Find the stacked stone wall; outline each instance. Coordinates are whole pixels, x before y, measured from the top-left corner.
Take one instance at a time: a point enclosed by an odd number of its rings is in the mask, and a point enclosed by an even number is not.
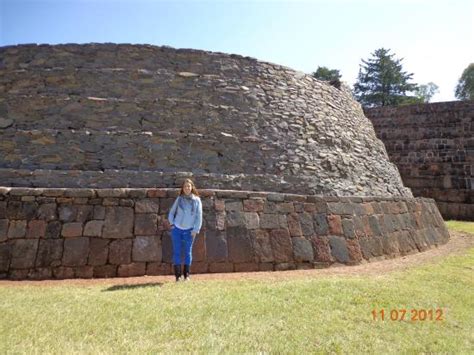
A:
[[[181,173],[192,174],[199,179],[201,187],[347,196],[412,196],[410,191],[404,187],[397,169],[389,160],[382,142],[376,138],[373,128],[359,105],[346,89],[339,90],[306,74],[278,65],[236,55],[184,49],[138,45],[95,44],[69,45],[25,45],[0,48],[0,181],[3,186],[46,187],[174,187]]]
[[[414,198],[327,197],[274,193],[220,190],[202,190],[204,218],[202,230],[195,240],[192,273],[284,270],[293,269],[326,267],[336,263],[351,265],[418,252],[446,242],[449,236],[434,201],[430,199]],[[14,279],[118,277],[149,275],[165,275],[171,273],[172,253],[169,226],[166,219],[170,207],[178,193],[177,189],[74,189],[0,188],[0,277]]]
[[[421,196],[435,199],[443,216],[448,219],[474,220],[474,101],[458,101],[396,107],[387,107],[366,109],[365,113],[372,122],[377,135],[384,143],[390,158],[397,166],[403,179],[404,185],[410,188],[415,196]]]

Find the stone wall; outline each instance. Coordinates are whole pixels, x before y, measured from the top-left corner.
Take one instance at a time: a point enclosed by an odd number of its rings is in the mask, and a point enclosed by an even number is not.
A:
[[[335,263],[354,264],[421,251],[446,242],[450,238],[433,200],[420,198],[327,197],[273,193],[220,190],[202,190],[204,217],[203,228],[195,240],[192,273],[273,270],[325,267]],[[177,189],[76,189],[0,188],[0,277],[13,279],[78,278],[154,275],[170,274],[172,249],[166,216],[177,193]]]
[[[415,196],[421,196],[435,199],[443,216],[448,219],[474,220],[474,101],[456,101],[398,107],[387,107],[366,109],[365,114],[371,119],[378,137],[384,142],[391,160],[397,165],[405,185],[410,188]]]
[[[199,179],[201,187],[347,196],[412,196],[410,190],[404,187],[397,169],[389,160],[383,144],[376,136],[372,126],[359,105],[346,89],[339,90],[306,74],[278,65],[238,55],[143,45],[90,44],[84,45],[27,45],[0,47],[0,183],[5,186],[42,187],[174,187],[181,173],[192,174]]]

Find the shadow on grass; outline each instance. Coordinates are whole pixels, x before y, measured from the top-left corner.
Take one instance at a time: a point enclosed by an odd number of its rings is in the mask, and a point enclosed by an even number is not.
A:
[[[134,289],[140,288],[155,287],[160,287],[164,284],[162,283],[146,283],[142,284],[133,284],[115,285],[110,287],[106,289],[102,290],[102,292],[116,291]]]

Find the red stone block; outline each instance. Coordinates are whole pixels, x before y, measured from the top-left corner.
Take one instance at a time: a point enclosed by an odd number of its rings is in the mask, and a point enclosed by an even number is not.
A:
[[[225,211],[225,202],[224,200],[220,200],[216,199],[214,202],[214,207],[215,211],[217,211],[221,212]]]
[[[199,194],[201,198],[207,198],[215,196],[215,192],[211,190],[201,189],[199,189]]]
[[[328,215],[327,217],[329,228],[329,230],[330,234],[335,235],[342,235],[342,228],[341,217],[338,215]]]
[[[370,225],[369,221],[369,217],[368,216],[364,216],[361,218],[363,227],[364,233],[366,236],[373,236],[374,234]]]
[[[154,198],[165,198],[167,194],[166,195],[166,191],[161,189],[147,189],[146,191],[147,197]]]
[[[270,236],[270,240],[272,248],[274,259],[277,262],[285,262],[289,261],[293,259],[293,249],[290,234],[288,230],[284,229],[276,229],[271,231]]]
[[[299,217],[297,213],[292,213],[287,216],[287,219],[290,236],[301,236],[303,235],[300,223]]]
[[[32,239],[39,238],[44,238],[47,224],[46,221],[40,220],[32,220],[28,222],[28,226],[26,234],[26,238],[34,238]]]
[[[243,210],[246,212],[260,212],[264,210],[264,200],[260,199],[249,199],[243,201]]]
[[[195,238],[193,244],[193,262],[204,261],[206,260],[206,239],[205,241],[206,235],[205,233],[202,229],[201,231]]]
[[[314,258],[316,262],[332,262],[333,258],[331,254],[329,243],[327,237],[319,236],[315,236],[311,238],[315,254]]]
[[[354,239],[348,239],[346,242],[348,253],[349,251],[349,257],[350,259],[349,264],[358,264],[363,259],[360,247],[358,240]]]

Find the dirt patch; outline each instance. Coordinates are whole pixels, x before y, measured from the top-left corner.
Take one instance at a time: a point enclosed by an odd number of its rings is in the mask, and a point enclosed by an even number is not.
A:
[[[264,279],[268,280],[291,279],[303,277],[308,277],[315,278],[319,276],[329,276],[333,275],[350,276],[367,275],[382,276],[390,272],[396,271],[400,271],[432,262],[436,262],[450,255],[456,255],[463,254],[469,249],[474,247],[474,235],[466,233],[456,232],[450,232],[451,238],[447,244],[423,252],[387,260],[365,263],[360,265],[352,266],[339,265],[323,269],[292,270],[286,271],[222,273],[197,274],[192,276],[192,280],[222,280],[251,279],[253,280]],[[167,282],[174,282],[174,276],[169,275],[165,276],[148,276],[124,278],[96,279],[43,280],[39,281],[28,280],[20,281],[0,280],[0,286],[62,286],[67,285],[76,286],[111,285],[116,286],[125,285],[161,284]]]

